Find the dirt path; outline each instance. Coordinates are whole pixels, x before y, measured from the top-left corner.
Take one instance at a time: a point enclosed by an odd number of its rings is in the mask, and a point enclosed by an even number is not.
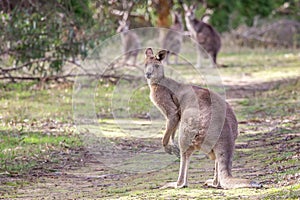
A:
[[[242,98],[250,98],[258,95],[263,92],[270,90],[276,89],[280,86],[285,86],[291,84],[295,84],[300,78],[300,77],[296,77],[298,78],[281,79],[272,81],[264,82],[259,82],[259,83],[251,81],[251,80],[240,83],[235,80],[229,81],[230,80],[225,81],[224,85],[226,90],[226,95],[227,99]]]
[[[83,149],[82,149],[76,166],[72,166],[72,161],[53,172],[44,172],[32,174],[28,177],[14,177],[6,178],[6,182],[17,183],[17,184],[8,184],[0,189],[3,199],[99,199],[108,198],[106,199],[126,198],[127,191],[135,191],[135,199],[148,199],[143,192],[137,193],[144,190],[156,192],[158,187],[164,182],[176,179],[178,166],[178,162],[175,162],[161,172],[156,172],[136,174],[121,173],[118,171],[108,168]],[[247,130],[266,132],[270,132],[260,139],[257,134],[247,135],[247,139],[242,139],[237,145],[237,157],[249,157],[235,161],[235,173],[240,175],[247,174],[246,177],[251,178],[258,178],[265,184],[276,186],[282,186],[299,181],[300,177],[299,173],[292,176],[286,176],[284,180],[279,184],[269,177],[274,174],[276,170],[300,169],[297,163],[293,163],[276,168],[270,167],[277,160],[271,161],[268,165],[257,159],[254,163],[248,160],[250,155],[243,151],[243,149],[253,150],[259,152],[256,156],[260,159],[265,159],[269,156],[264,153],[269,150],[271,154],[275,148],[278,155],[288,149],[292,152],[299,152],[295,154],[287,154],[281,158],[300,160],[300,144],[294,141],[300,134],[296,133],[289,134],[282,136],[280,131],[269,131],[269,127],[272,127],[272,122],[263,121],[254,121],[242,122],[247,125]],[[227,90],[227,98],[244,98],[256,96],[258,93],[263,92],[283,84],[292,84],[296,79],[290,80],[283,80],[264,83],[235,85],[231,83],[226,86]],[[206,161],[194,165],[191,169],[191,189],[185,192],[191,192],[196,186],[196,189],[212,174],[213,164]],[[220,197],[225,194],[223,191],[215,190],[215,194]],[[167,192],[158,192],[158,195],[163,195]],[[192,193],[186,196],[183,195],[182,198],[188,198]],[[161,176],[162,172],[171,174]],[[170,195],[169,199],[177,198]],[[241,128],[242,132],[246,128],[242,126]],[[192,165],[197,162],[192,161]],[[296,126],[300,126],[296,122]]]
[[[104,187],[108,186],[104,181],[109,178],[112,182],[117,181],[127,175],[121,174],[110,174],[109,171],[105,170],[106,167],[101,163],[92,159],[85,160],[84,166],[67,170],[63,170],[59,172],[49,174],[45,176],[39,177],[31,183],[24,187],[20,188],[17,192],[19,198],[26,199],[66,199],[93,198],[93,199],[102,197],[100,190]]]

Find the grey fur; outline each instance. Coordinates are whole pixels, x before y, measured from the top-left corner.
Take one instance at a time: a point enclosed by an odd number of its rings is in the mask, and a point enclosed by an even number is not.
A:
[[[152,49],[148,48],[146,51],[145,74],[150,90],[150,96],[151,100],[164,115],[167,121],[166,128],[162,141],[162,143],[168,153],[175,153],[174,138],[176,130],[179,126],[179,132],[178,141],[180,152],[180,167],[179,176],[177,182],[167,184],[161,188],[178,188],[187,187],[187,175],[190,157],[195,150],[201,150],[207,153],[210,158],[215,161],[215,172],[214,179],[206,181],[206,184],[213,187],[220,187],[225,189],[245,187],[261,187],[261,185],[247,179],[233,178],[231,173],[232,167],[232,162],[235,143],[238,133],[238,124],[234,112],[228,103],[217,94],[207,89],[192,85],[180,83],[172,79],[165,77],[163,67],[161,61],[165,58],[167,51],[163,50],[154,55]]]
[[[123,21],[119,21],[119,26],[117,30],[118,33],[121,33],[121,37],[123,50],[123,53],[125,53],[125,57],[124,59],[126,63],[132,56],[133,60],[133,65],[135,65],[138,54],[141,47],[138,35],[135,32],[129,31],[129,26],[127,22]]]
[[[184,4],[185,16],[186,25],[188,30],[191,34],[191,35],[207,52],[212,58],[215,64],[217,64],[217,55],[221,47],[221,39],[218,32],[210,25],[200,20],[196,19],[195,15],[195,11],[196,7],[192,4],[189,8],[188,6]],[[200,47],[199,49],[200,53],[202,50]]]

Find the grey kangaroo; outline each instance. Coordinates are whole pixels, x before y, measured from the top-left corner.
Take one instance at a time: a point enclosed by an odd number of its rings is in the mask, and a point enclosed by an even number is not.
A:
[[[120,21],[119,22],[119,26],[117,30],[118,33],[121,33],[121,37],[123,49],[123,51],[125,54],[126,52],[124,60],[126,64],[131,57],[133,58],[133,65],[136,65],[136,60],[139,52],[140,46],[140,42],[137,34],[129,31],[129,23],[124,20]]]
[[[215,160],[215,167],[214,178],[206,181],[206,185],[225,189],[247,187],[258,188],[262,185],[248,179],[234,178],[231,173],[233,156],[235,144],[235,140],[238,134],[238,124],[234,112],[228,103],[221,97],[215,93],[201,87],[187,84],[183,84],[169,78],[165,77],[162,61],[167,54],[167,50],[161,50],[154,56],[152,48],[146,49],[145,70],[145,74],[150,90],[150,99],[164,115],[167,121],[162,143],[168,153],[174,148],[174,136],[177,128],[179,127],[178,141],[180,152],[180,165],[179,176],[177,182],[168,183],[161,188],[178,188],[187,187],[188,183],[187,178],[190,158],[195,150],[202,150],[207,153],[210,159]],[[210,121],[215,115],[219,121]],[[222,124],[222,116],[224,120]],[[172,148],[167,146],[173,146]]]
[[[187,28],[191,35],[207,52],[212,58],[215,64],[217,64],[217,55],[221,47],[221,40],[219,35],[217,31],[210,25],[200,20],[196,19],[195,14],[196,6],[192,4],[189,8],[186,4],[183,4],[183,5],[185,12],[185,19]],[[198,50],[201,52],[202,48]]]
[[[184,26],[183,26],[181,14],[178,12],[173,12],[172,15],[172,26],[169,28],[172,29],[168,31],[163,41],[163,49],[165,49],[169,50],[170,54],[175,55],[175,64],[178,64],[178,55],[180,52],[183,38],[183,34]],[[169,53],[166,58],[166,63],[169,64]]]

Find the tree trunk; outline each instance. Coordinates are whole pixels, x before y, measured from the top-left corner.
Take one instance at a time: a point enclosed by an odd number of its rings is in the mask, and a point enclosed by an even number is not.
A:
[[[157,21],[157,27],[162,28],[169,28],[170,26],[171,19],[170,18],[170,10],[171,10],[173,5],[173,1],[171,0],[153,0],[153,2],[154,6],[157,11],[158,18]],[[162,30],[161,32],[160,30],[159,39],[159,40],[162,45],[163,39],[165,37],[166,31]]]

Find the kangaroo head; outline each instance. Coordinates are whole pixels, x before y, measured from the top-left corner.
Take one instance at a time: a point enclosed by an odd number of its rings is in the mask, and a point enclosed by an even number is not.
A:
[[[172,13],[172,20],[173,24],[182,24],[182,16],[180,12],[176,11]]]
[[[153,51],[151,48],[147,48],[145,52],[145,58],[146,56],[145,65],[145,76],[149,84],[150,83],[159,83],[160,80],[164,78],[164,71],[163,66],[161,61],[166,57],[167,53],[167,51],[166,50],[162,50],[160,51],[155,55],[154,56]]]
[[[190,5],[189,7],[185,4],[183,4],[183,6],[185,13],[185,18],[189,20],[193,20],[197,17],[195,15],[196,5]]]
[[[123,21],[124,20],[120,21],[122,20],[119,21],[119,26],[117,30],[117,33],[125,32],[126,33],[129,29],[129,22]]]

